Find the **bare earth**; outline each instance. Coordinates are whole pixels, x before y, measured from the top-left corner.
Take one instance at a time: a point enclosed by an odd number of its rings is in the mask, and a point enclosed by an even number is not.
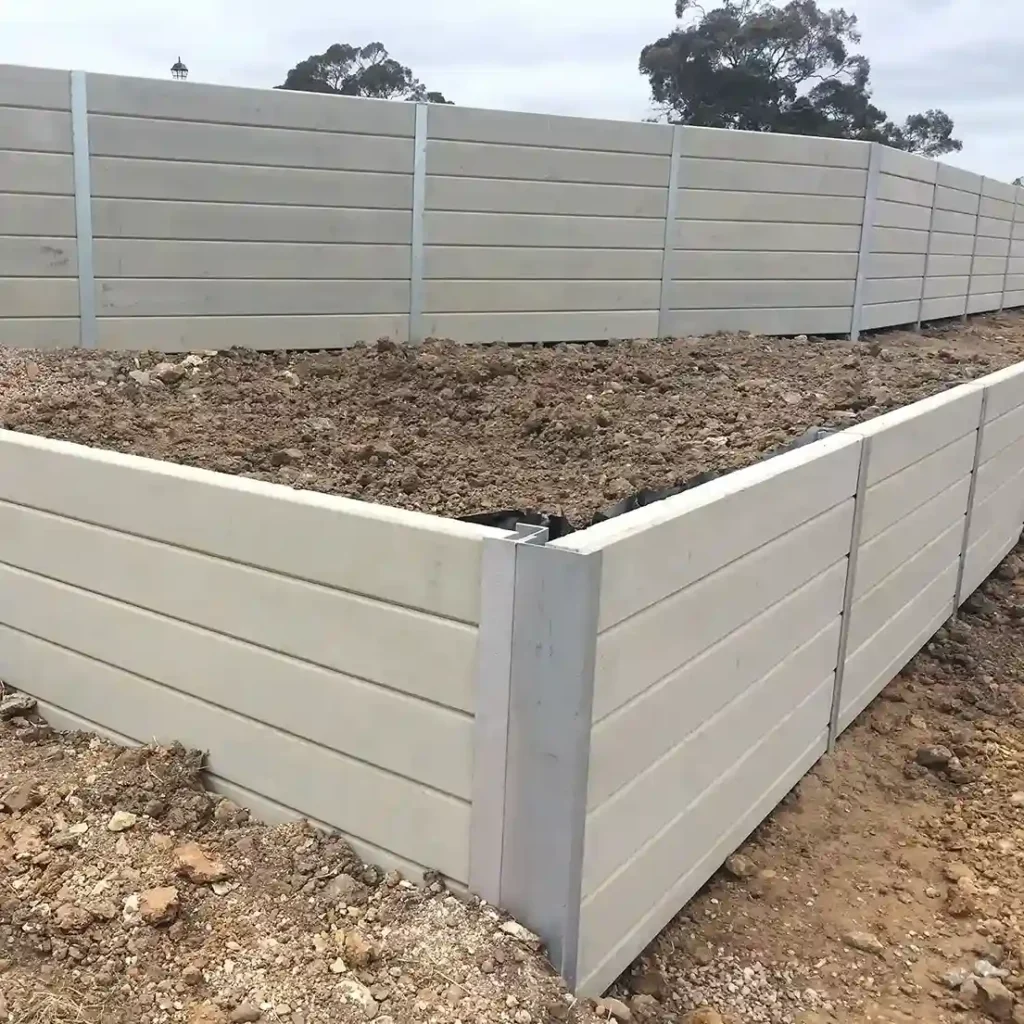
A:
[[[1024,315],[1006,313],[924,333],[894,332],[855,344],[745,336],[580,346],[471,348],[436,342],[411,351],[390,344],[331,353],[258,354],[238,349],[211,355],[199,353],[153,373],[165,358],[157,354],[0,351],[0,426],[103,447],[413,509],[455,516],[500,509],[532,509],[563,514],[581,526],[599,509],[644,487],[670,486],[708,469],[738,468],[814,426],[847,426],[1024,358]]]

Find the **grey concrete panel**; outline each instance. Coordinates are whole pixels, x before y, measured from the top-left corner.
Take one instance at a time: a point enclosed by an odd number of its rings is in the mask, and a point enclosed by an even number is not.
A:
[[[0,193],[17,193],[21,192],[57,195],[74,195],[74,182],[71,156],[67,154],[28,152],[4,152],[0,158]]]
[[[40,110],[15,107],[0,106],[0,151],[11,150],[70,154],[72,150],[70,114],[62,111]]]
[[[95,74],[89,74],[90,112],[125,116],[136,119],[147,118],[275,128],[295,128],[321,132],[412,137],[414,110],[410,104],[368,99],[264,89],[252,89]]]
[[[171,353],[192,351],[198,349],[224,350],[237,345],[243,338],[247,347],[259,350],[342,348],[386,338],[396,342],[404,342],[408,335],[408,314],[270,316],[102,317],[96,322],[99,347],[121,350],[150,350]]]
[[[549,279],[562,280],[638,280],[661,281],[662,249],[626,250],[622,249],[544,248],[493,246],[488,248],[428,246],[425,252],[425,279],[493,280],[503,281],[520,279],[530,281]]]
[[[601,152],[431,140],[427,147],[427,175],[553,182],[570,182],[667,187],[669,175],[669,157],[627,153]]]
[[[73,237],[60,238],[0,236],[0,277],[77,277],[76,241]]]
[[[383,245],[314,243],[191,241],[131,239],[96,239],[95,244],[95,271],[98,278],[267,279],[409,279],[409,245]],[[3,258],[3,242],[0,238],[0,262]]]
[[[856,168],[866,169],[868,165],[868,145],[862,142],[773,133],[735,131],[725,132],[709,128],[686,126],[683,135],[683,156],[688,157],[700,157],[734,161],[762,161],[790,164]]]
[[[94,157],[92,163],[93,195],[97,197],[272,205],[284,205],[396,210],[411,210],[412,174],[307,169],[292,167],[266,167],[167,160]]]
[[[426,283],[425,303],[426,313],[459,312],[522,312],[612,310],[651,310],[657,308],[659,300],[659,283],[651,281],[501,281],[431,280]]]
[[[566,217],[553,215],[507,214],[465,212],[439,212],[427,210],[425,214],[425,240],[428,245],[559,247],[570,248],[587,248],[662,249],[664,238],[664,225],[659,220],[648,218],[637,219],[604,217]]]
[[[136,278],[108,279],[100,278],[96,291],[97,311],[100,316],[230,316],[405,313],[409,304],[409,283],[405,281],[375,281],[201,280]]]
[[[0,66],[0,105],[69,111],[70,107],[69,79],[67,71],[6,64]]]
[[[388,172],[412,174],[412,139],[373,135],[342,134],[279,128],[250,127],[196,122],[115,117],[93,114],[88,118],[93,155],[280,167]]]
[[[93,199],[94,234],[98,238],[151,238],[177,240],[344,243],[408,245],[410,241],[411,213],[398,210],[362,210],[313,207],[249,205],[226,203],[153,202],[125,199]]]
[[[431,139],[537,147],[661,155],[668,156],[672,147],[672,128],[664,125],[479,109],[457,106],[438,106],[431,111]]]

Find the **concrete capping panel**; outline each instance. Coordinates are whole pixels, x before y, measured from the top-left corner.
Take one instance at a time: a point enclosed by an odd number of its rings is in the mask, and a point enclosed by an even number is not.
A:
[[[836,435],[727,475],[695,489],[617,517],[555,542],[552,547],[588,553],[604,550],[600,627],[602,631],[840,504],[855,494],[860,445],[858,437]],[[760,510],[752,523],[750,507]]]
[[[571,987],[577,982],[582,874],[601,558],[601,553],[581,554],[551,546],[517,545],[504,845],[501,876],[501,905],[527,923],[544,938],[551,963]]]
[[[0,431],[0,500],[160,542],[474,624],[479,621],[480,541],[504,533],[477,525],[244,478],[7,431]]]
[[[877,417],[850,430],[860,436],[879,435],[873,449],[868,483],[871,487],[976,429],[982,401],[981,391],[975,384],[965,384]]]
[[[70,95],[68,89],[68,71],[19,65],[0,64],[0,106],[66,111],[70,111]]]
[[[260,89],[98,74],[89,74],[90,113],[119,116],[124,118],[203,122],[224,126],[238,126],[258,128],[294,128],[318,132],[413,137],[413,104],[333,95],[321,95],[277,89]]]

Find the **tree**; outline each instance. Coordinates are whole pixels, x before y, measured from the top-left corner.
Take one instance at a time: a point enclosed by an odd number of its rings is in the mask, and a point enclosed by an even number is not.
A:
[[[676,0],[676,16],[684,22],[668,35],[642,49],[639,69],[649,80],[653,99],[662,117],[674,123],[755,131],[770,131],[881,142],[902,150],[933,156],[962,149],[962,143],[953,137],[952,118],[938,109],[912,115],[900,126],[889,120],[885,112],[871,102],[869,60],[849,49],[860,42],[856,16],[839,9],[822,10],[815,0],[790,0],[781,7],[769,0],[721,0],[721,6],[706,11],[691,0]]]
[[[1015,186],[1024,186],[1024,175],[1015,179],[1012,183]]]
[[[361,47],[338,43],[331,46],[322,54],[314,55],[299,63],[289,71],[280,89],[388,99],[402,99],[438,103],[449,103],[440,92],[428,91],[407,67],[390,57],[385,47],[379,42],[373,42]]]

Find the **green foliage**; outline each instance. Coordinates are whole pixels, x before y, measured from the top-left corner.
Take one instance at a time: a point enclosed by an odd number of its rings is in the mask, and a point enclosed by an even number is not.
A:
[[[1024,186],[1024,175],[1015,179],[1012,184],[1016,186]]]
[[[428,91],[407,67],[390,57],[385,47],[379,42],[373,42],[361,47],[338,43],[331,46],[322,54],[314,55],[299,63],[289,71],[280,89],[388,99],[401,99],[437,103],[450,103],[440,92]]]
[[[673,122],[702,126],[877,141],[903,150],[932,156],[962,149],[962,142],[952,137],[953,121],[939,109],[913,115],[899,126],[871,101],[869,60],[849,49],[860,42],[856,16],[842,9],[822,10],[815,0],[792,0],[780,6],[767,0],[722,0],[721,6],[706,11],[691,0],[676,0],[676,16],[683,21],[672,33],[643,48],[639,68],[650,82],[652,97],[662,116]]]

